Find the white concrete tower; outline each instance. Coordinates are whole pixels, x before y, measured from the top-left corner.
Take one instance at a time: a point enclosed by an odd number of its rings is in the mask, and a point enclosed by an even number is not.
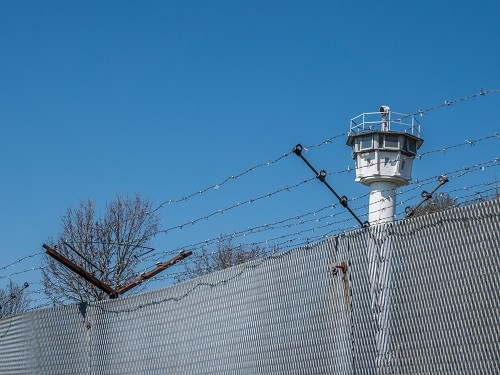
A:
[[[411,179],[412,164],[418,148],[422,145],[423,141],[420,137],[420,126],[414,116],[392,112],[388,106],[381,106],[379,112],[364,113],[350,120],[350,128],[347,143],[352,149],[352,156],[355,161],[356,169],[356,181],[370,187],[369,214],[368,222],[372,225],[393,221],[396,214],[396,188],[407,184]]]

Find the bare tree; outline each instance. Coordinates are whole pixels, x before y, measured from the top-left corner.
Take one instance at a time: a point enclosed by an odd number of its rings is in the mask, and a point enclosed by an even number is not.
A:
[[[158,230],[159,224],[159,218],[157,214],[151,211],[151,202],[143,199],[138,194],[133,197],[118,196],[107,205],[102,216],[97,213],[93,200],[82,201],[77,209],[69,208],[62,217],[60,234],[55,242],[59,252],[70,259],[98,279],[115,288],[119,287],[137,275],[138,256],[142,253]],[[106,294],[52,258],[46,258],[43,270],[43,283],[46,295],[56,304],[62,304],[66,302],[89,302],[107,298]]]
[[[0,289],[0,319],[8,316],[20,314],[28,309],[30,302],[26,292],[26,288],[29,287],[27,283],[21,286],[10,281],[4,289]]]
[[[414,217],[424,215],[435,212],[441,211],[457,206],[456,199],[452,198],[449,194],[445,193],[444,194],[440,194],[427,200],[424,204],[416,209],[413,214]]]
[[[204,248],[197,254],[193,254],[190,258],[190,262],[185,265],[185,271],[177,277],[179,282],[220,270],[224,269],[253,260],[258,259],[266,255],[266,251],[262,248],[257,246],[256,247],[248,248],[241,245],[233,245],[232,237],[225,237],[221,236],[218,241],[214,249],[210,251]]]

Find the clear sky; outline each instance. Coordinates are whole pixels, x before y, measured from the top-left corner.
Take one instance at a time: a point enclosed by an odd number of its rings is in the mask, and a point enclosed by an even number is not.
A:
[[[139,193],[157,203],[186,196],[290,151],[295,144],[313,145],[348,131],[349,119],[363,112],[377,111],[381,104],[388,104],[395,112],[412,113],[486,90],[500,89],[500,42],[499,3],[495,1],[418,2],[250,1],[6,1],[0,3],[0,190],[2,214],[0,218],[0,286],[9,280],[34,283],[31,290],[39,290],[39,271],[23,271],[41,266],[42,254],[5,267],[13,261],[42,251],[41,244],[57,232],[63,211],[90,197],[101,206],[118,194]],[[154,248],[166,252],[224,234],[279,221],[336,203],[335,198],[316,180],[295,188],[155,237]],[[303,162],[293,154],[183,202],[161,208],[162,228],[169,228],[313,177]],[[425,142],[420,151],[426,152],[499,133],[500,93],[491,93],[428,112],[420,121]],[[421,180],[499,157],[499,137],[425,156],[415,162],[413,177]],[[302,224],[240,238],[236,242],[264,241],[287,234],[299,244],[317,236],[356,226],[354,220],[330,225],[323,219],[315,223]],[[345,135],[304,154],[318,168],[337,173],[353,166]],[[444,190],[459,198],[498,186],[499,164],[461,176],[455,174]],[[359,198],[369,190],[355,182],[352,171],[328,176],[329,183],[342,195]],[[403,188],[400,216],[405,206],[418,203],[420,191],[433,189],[435,181],[419,189]],[[338,206],[317,214],[337,214],[331,222],[350,218]],[[369,202],[366,196],[351,203],[352,208]],[[366,206],[355,211],[366,221]]]

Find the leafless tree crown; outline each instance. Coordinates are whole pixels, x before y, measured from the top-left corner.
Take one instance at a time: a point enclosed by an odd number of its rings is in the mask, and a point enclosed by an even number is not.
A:
[[[215,248],[210,250],[205,248],[198,253],[192,256],[189,263],[185,267],[185,271],[178,276],[178,281],[183,281],[240,264],[253,260],[258,259],[266,255],[265,249],[257,246],[249,248],[242,245],[234,245],[231,237],[225,237],[221,236],[219,239]]]
[[[61,219],[61,231],[55,242],[59,252],[99,279],[114,288],[124,284],[137,275],[136,268],[139,254],[143,252],[159,228],[159,218],[156,214],[151,212],[151,202],[143,199],[138,194],[133,197],[118,196],[106,206],[102,215],[97,214],[94,200],[83,201],[76,209],[69,208]],[[61,304],[67,302],[88,302],[105,299],[107,295],[56,261],[51,258],[46,258],[46,262],[43,272],[43,283],[46,294],[55,304]]]

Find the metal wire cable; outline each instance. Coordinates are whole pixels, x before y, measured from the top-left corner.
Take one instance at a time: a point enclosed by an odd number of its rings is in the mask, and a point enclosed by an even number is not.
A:
[[[271,161],[253,166],[238,174],[227,178],[219,184],[215,184],[190,195],[174,200],[177,202],[185,201],[189,198],[196,195],[202,194],[208,190],[215,189],[228,182],[236,179],[265,166],[269,166],[278,162],[289,155],[292,152],[288,152]],[[449,101],[447,99],[443,104],[418,111],[405,117],[421,115],[441,108],[450,107],[457,103],[476,98],[491,93],[498,93],[500,90],[482,90],[478,93]],[[448,150],[468,145],[473,146],[477,143],[485,140],[499,137],[498,132],[496,134],[471,141],[467,140],[463,143],[440,148],[435,150],[427,151],[417,155],[417,159],[432,153],[445,152]],[[324,141],[314,145],[307,146],[308,149],[319,147],[330,143],[335,139],[346,135],[346,132],[335,136],[331,137]],[[43,254],[43,252],[39,252],[20,259],[0,268],[2,270],[21,262],[23,260]],[[460,176],[470,172],[465,168],[456,171]],[[351,170],[349,169],[330,173],[330,175],[347,172]],[[229,209],[235,208],[246,203],[241,203],[230,207]],[[166,201],[154,210],[152,212],[158,210],[162,205],[172,201]],[[35,267],[20,272],[27,272],[34,271]],[[1,278],[9,277],[20,273],[14,273],[13,274],[0,277]],[[415,183],[422,183],[427,180],[415,181]],[[493,165],[485,165],[484,168],[488,168]],[[190,222],[183,225],[191,224],[192,222]],[[215,215],[222,210],[219,210]],[[201,220],[205,218],[205,217],[199,219]],[[494,161],[497,162],[498,158]]]
[[[20,258],[13,262],[4,266],[0,267],[0,271],[17,264],[27,259],[32,258],[33,258],[42,254],[44,254],[44,252],[36,252],[36,253]]]
[[[260,233],[280,227],[280,225],[291,221],[295,221],[301,219],[310,215],[314,215],[322,211],[330,208],[332,209],[338,206],[338,204],[331,204],[299,215],[295,215],[272,223],[264,224],[238,231],[233,231],[232,233],[222,237],[230,237],[235,238],[251,234]],[[498,165],[500,159],[496,158],[486,162],[479,163],[469,166],[465,166],[459,169],[442,173],[447,176],[455,179],[476,171],[481,171]],[[221,235],[210,239],[176,248],[177,249],[158,252],[154,252],[147,257],[139,259],[142,261],[147,261],[161,254],[173,254],[186,249],[194,251],[215,243],[221,239]],[[397,191],[398,196],[404,195],[419,189],[427,184],[434,183],[438,176],[433,176],[420,180],[416,179],[409,184],[410,188],[403,188]],[[349,198],[353,202],[366,197],[370,194],[369,192],[357,197]],[[365,204],[352,209],[357,210],[363,208],[369,208],[369,204]],[[415,198],[411,197],[410,199],[399,201],[398,204],[403,204]],[[335,215],[335,216],[344,212],[344,210]],[[376,204],[377,202],[371,203]]]
[[[304,179],[298,183],[292,185],[288,185],[272,192],[234,204],[230,206],[212,212],[203,216],[181,224],[156,232],[156,234],[161,233],[167,233],[172,230],[177,229],[183,229],[185,226],[194,224],[200,221],[205,220],[211,217],[219,214],[223,214],[226,212],[247,204],[251,204],[262,199],[269,198],[280,193],[289,191],[305,184],[311,181],[315,180],[315,177],[308,179]]]
[[[20,271],[16,272],[6,275],[0,276],[0,279],[8,278],[12,278],[11,277],[26,273],[41,270],[45,268],[46,267],[40,266],[42,267],[34,267]]]
[[[417,154],[416,158],[420,159],[425,155],[431,154],[434,153],[443,152],[443,153],[451,149],[457,148],[469,145],[470,146],[476,146],[476,144],[484,141],[490,139],[497,138],[497,140],[500,136],[500,133],[495,133],[495,134],[483,137],[478,139],[472,140],[467,140],[463,143],[453,145],[428,151],[418,154]]]
[[[249,168],[235,175],[232,175],[220,182],[204,188],[197,191],[188,195],[184,196],[174,199],[170,199],[163,202],[150,212],[153,213],[164,207],[167,204],[177,203],[187,201],[188,199],[198,195],[200,195],[211,190],[217,190],[224,185],[230,181],[237,179],[241,177],[262,167],[267,167],[277,163],[281,160],[287,157],[291,154],[291,150],[290,152],[285,153],[273,160],[265,163],[260,163]]]
[[[177,198],[166,200],[150,212],[154,213],[168,204],[184,202],[191,198],[212,190],[217,190],[222,186],[230,181],[236,180],[245,175],[263,167],[272,165],[277,163],[288,156],[293,152],[288,151],[275,158],[274,160],[257,164],[237,174],[229,176],[220,182],[198,190],[190,194]],[[443,108],[452,106],[457,103],[473,99],[491,93],[498,93],[500,90],[485,90],[481,89],[479,93],[473,94],[449,101],[445,100],[443,104],[419,110],[413,113],[397,119],[394,119],[395,122],[400,121],[413,116],[422,116],[427,113]],[[328,138],[316,144],[304,147],[306,151],[309,149],[317,148],[331,143],[336,139],[348,135],[348,133],[341,133]]]
[[[280,228],[291,227],[303,224],[317,220],[318,222],[330,217],[334,217],[344,212],[343,211],[323,217],[307,220],[302,223],[298,222],[291,224],[285,224],[291,221],[297,221],[311,215],[315,215],[323,210],[336,208],[336,203],[321,207],[321,208],[280,220],[273,223],[260,225],[255,227],[233,232],[231,236],[238,237],[250,234],[259,233]],[[495,158],[487,162],[480,163],[443,173],[451,178],[459,178],[470,173],[499,165],[500,158]],[[408,189],[403,189],[397,192],[399,195],[406,194],[417,189],[421,188],[424,184],[434,182],[436,176],[419,180],[417,179],[409,185],[415,185]],[[185,246],[172,251],[165,252],[161,252],[161,254],[175,253],[183,249],[199,249],[205,246],[212,244],[220,238],[218,237]],[[0,279],[9,278],[22,274],[43,269],[45,267],[30,267],[30,268],[11,273],[6,275],[0,276]],[[25,261],[26,259],[33,258],[44,252],[38,252],[19,259],[0,268],[5,269]],[[452,192],[473,188],[482,184],[477,184],[470,186],[453,190]],[[397,203],[401,205],[417,198],[415,196],[405,200],[401,200]],[[352,202],[369,195],[369,193],[357,197],[351,198]],[[356,210],[363,208],[369,208],[369,204],[365,204],[354,208]],[[140,260],[145,261],[153,257],[148,257]],[[151,255],[158,257],[158,251]],[[487,182],[486,185],[496,183],[494,182]],[[268,238],[267,242],[271,241]]]
[[[339,234],[354,229],[358,229],[356,225],[352,226],[347,226],[341,229],[337,228],[333,231],[329,230],[325,233],[314,236],[301,237],[302,234],[319,232],[323,228],[329,228],[336,224],[353,220],[352,218],[345,220],[341,220],[331,223],[327,223],[324,225],[319,227],[307,229],[293,233],[294,238],[288,238],[290,235],[285,235],[276,237],[267,241],[284,240],[276,244],[281,252],[287,249],[291,248],[295,249],[300,246],[310,246],[316,241],[332,236],[335,233]],[[473,193],[460,196],[458,199],[462,200],[466,198],[472,198],[477,197],[482,200],[492,195],[487,195],[496,191],[498,191],[499,186],[498,185],[494,187],[473,192]],[[498,181],[491,181],[486,183],[470,185],[463,188],[451,190],[448,192],[470,191],[470,190],[483,185],[488,186],[498,183]],[[44,291],[40,289],[31,291],[28,294],[40,294]],[[50,302],[44,305],[39,305],[34,308],[39,308],[52,305],[52,303]],[[175,278],[175,276],[169,276],[158,278],[158,280],[170,278]],[[259,241],[261,242],[253,242],[249,245],[257,245],[266,241]],[[36,300],[32,302],[47,300],[47,298],[41,298]],[[466,201],[462,201],[459,203],[471,203]]]
[[[181,290],[172,296],[150,300],[144,303],[140,301],[133,302],[127,306],[113,304],[109,305],[100,303],[91,304],[104,313],[115,314],[127,314],[151,307],[167,303],[175,303],[187,298],[194,292],[199,289],[208,292],[214,288],[221,287],[237,280],[245,273],[253,271],[269,262],[277,261],[289,255],[293,251],[298,248],[303,249],[308,249],[313,243],[312,239],[302,241],[299,247],[295,243],[292,250],[282,251],[243,265],[233,273],[214,281],[202,279],[189,285],[187,290]],[[388,231],[388,236],[407,236],[409,233],[400,233],[393,231]],[[414,232],[425,230],[431,225],[427,223],[415,228]],[[447,217],[446,221],[451,222],[455,220],[464,220],[473,221],[478,218],[456,219]],[[37,308],[47,307],[53,305],[50,303],[40,304]],[[319,235],[314,238],[320,241],[324,235]],[[343,233],[339,232],[334,236],[341,237]],[[170,276],[161,277],[161,279],[173,278]],[[356,228],[360,231],[367,230]],[[42,302],[41,298],[38,302]]]

